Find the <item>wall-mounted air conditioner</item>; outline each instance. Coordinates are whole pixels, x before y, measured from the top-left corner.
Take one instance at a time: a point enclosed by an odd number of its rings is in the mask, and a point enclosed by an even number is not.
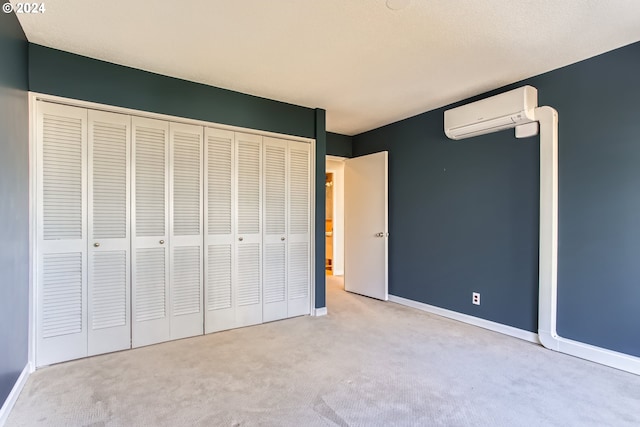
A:
[[[444,116],[445,133],[449,138],[457,140],[494,132],[505,129],[512,128],[524,124],[534,122],[534,110],[537,106],[537,89],[531,86],[525,86],[516,89],[459,107],[445,111]]]

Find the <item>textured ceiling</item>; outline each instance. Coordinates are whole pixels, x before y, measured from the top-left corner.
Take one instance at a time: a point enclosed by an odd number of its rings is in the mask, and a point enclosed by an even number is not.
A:
[[[185,1],[149,0],[45,0],[46,13],[37,15],[18,14],[19,19],[30,42],[132,67],[300,105],[327,109],[327,130],[351,135],[383,125],[623,46],[640,40],[640,0],[412,0],[404,10],[389,10],[383,0],[202,0]]]

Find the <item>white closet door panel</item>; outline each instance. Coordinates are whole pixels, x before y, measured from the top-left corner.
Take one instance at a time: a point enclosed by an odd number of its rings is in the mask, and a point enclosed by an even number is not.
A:
[[[261,323],[262,319],[262,187],[262,136],[236,133],[236,191],[235,200],[237,205],[235,276],[234,284],[236,309],[236,322],[238,327]]]
[[[203,127],[172,123],[170,127],[172,154],[172,234],[176,236],[202,236],[202,141]]]
[[[37,298],[36,317],[36,365],[41,366],[87,356],[87,232],[86,215],[87,211],[86,166],[87,110],[42,102],[37,103],[37,149],[37,253],[36,294]]]
[[[207,236],[224,236],[230,238],[233,234],[233,194],[234,188],[233,184],[235,155],[234,150],[234,133],[229,131],[207,128],[205,132],[206,142],[205,150],[206,156],[206,170],[207,178],[205,182],[206,189],[205,196],[207,200],[206,218]]]
[[[167,201],[168,181],[167,177],[168,157],[168,123],[159,121],[134,117],[133,122],[134,130],[135,182],[135,237],[149,237],[166,236],[167,228]]]
[[[236,254],[234,241],[235,215],[234,207],[235,137],[234,132],[210,128],[205,128],[205,164],[204,195],[205,253],[204,257],[206,264],[204,269],[205,287],[205,334],[236,327],[235,314],[235,298],[232,285],[234,276],[233,263]]]
[[[178,339],[203,334],[203,276],[202,272],[203,242],[203,167],[203,128],[199,126],[174,123],[170,123],[170,148],[171,152],[170,167],[170,206],[171,278],[170,283],[171,295],[171,339]]]
[[[286,245],[283,241],[282,243],[266,243],[263,249],[264,253],[263,264],[263,321],[267,322],[282,319],[287,317],[287,306],[286,253]]]
[[[205,328],[205,333],[209,333],[222,330],[230,329],[236,327],[235,316],[235,308],[232,284],[232,259],[234,247],[230,244],[215,244],[207,246],[207,267],[205,271],[207,278],[205,290],[207,296],[206,301]]]
[[[296,242],[298,243],[289,243],[288,264],[288,317],[310,314],[310,277],[311,273],[310,268],[310,252],[308,243]]]
[[[265,137],[263,145],[264,167],[264,182],[263,215],[264,220],[263,237],[263,320],[264,322],[282,319],[287,317],[287,226],[287,153],[288,145],[286,140]]]
[[[178,339],[203,334],[203,323],[202,296],[203,292],[202,269],[202,246],[180,246],[172,249],[171,311],[172,315],[171,326],[171,339]]]
[[[163,121],[132,117],[132,170],[131,174],[132,208],[131,216],[132,224],[132,341],[133,348],[169,340],[171,336],[170,326],[169,285],[169,145],[169,123]]]
[[[288,317],[310,314],[311,253],[310,246],[310,229],[311,213],[310,209],[311,179],[311,153],[310,144],[294,141],[289,141],[289,189],[288,193],[289,201],[288,260]]]
[[[236,199],[237,207],[237,235],[253,242],[259,242],[261,235],[262,211],[262,146],[262,136],[236,133],[236,167],[237,189]]]
[[[237,246],[237,279],[235,284],[236,304],[236,327],[248,326],[262,323],[261,276],[261,244],[257,243],[248,243]]]
[[[130,297],[130,160],[131,116],[88,110],[88,233],[89,237],[88,254],[88,314],[89,318],[88,339],[88,354],[91,355],[131,348]]]

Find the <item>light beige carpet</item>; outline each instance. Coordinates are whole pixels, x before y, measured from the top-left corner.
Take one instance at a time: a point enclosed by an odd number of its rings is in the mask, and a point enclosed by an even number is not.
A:
[[[61,364],[39,370],[30,377],[8,421],[8,426],[191,426],[394,426],[640,426],[640,377],[544,349],[524,341],[394,304],[378,301],[343,292],[339,278],[328,279],[328,317],[302,317]]]

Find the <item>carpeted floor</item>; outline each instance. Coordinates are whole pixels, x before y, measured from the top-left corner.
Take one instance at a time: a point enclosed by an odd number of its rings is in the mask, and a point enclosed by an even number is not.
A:
[[[29,379],[8,421],[8,426],[192,426],[392,426],[640,426],[640,377],[551,351],[534,344],[388,302],[382,302],[343,292],[339,278],[333,277],[328,282],[328,317],[302,317],[61,364],[36,371]]]

